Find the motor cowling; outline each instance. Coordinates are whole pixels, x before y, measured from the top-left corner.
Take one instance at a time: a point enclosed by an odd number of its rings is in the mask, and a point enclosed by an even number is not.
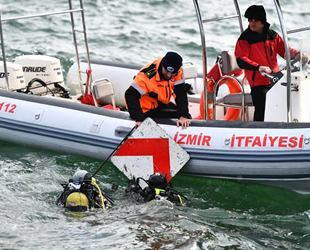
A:
[[[7,85],[6,77],[5,76],[4,63],[0,61],[0,87],[1,89],[16,90],[24,89],[26,85],[23,71],[21,65],[15,63],[9,62],[6,63],[8,75],[8,82],[9,84]]]
[[[64,81],[61,64],[59,59],[52,57],[44,55],[23,55],[15,58],[15,63],[21,65],[24,75],[26,85],[34,79],[39,79],[47,84],[48,88],[52,90],[55,88],[54,84],[57,83],[64,87]],[[46,92],[46,87],[42,86],[42,84],[37,83],[33,83],[31,90],[33,94],[40,94]]]

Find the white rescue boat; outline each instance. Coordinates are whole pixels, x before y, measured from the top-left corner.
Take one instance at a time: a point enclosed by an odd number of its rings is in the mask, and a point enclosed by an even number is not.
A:
[[[185,130],[177,128],[175,119],[153,119],[190,155],[190,159],[179,173],[196,176],[254,182],[291,189],[301,193],[310,193],[310,72],[309,65],[301,65],[292,73],[289,61],[281,79],[275,79],[275,84],[267,95],[267,100],[265,122],[251,122],[253,109],[247,87],[240,76],[236,77],[229,73],[235,71],[236,64],[231,51],[222,51],[218,67],[223,74],[214,86],[219,88],[213,102],[203,86],[207,85],[208,78],[197,75],[197,69],[191,62],[184,63],[183,69],[186,80],[194,89],[195,95],[189,95],[190,112],[194,118],[189,128]],[[66,84],[64,82],[60,63],[58,59],[39,55],[18,56],[13,63],[3,61],[0,76],[0,141],[4,141],[74,154],[83,155],[102,160],[106,159],[133,127],[136,123],[129,117],[124,101],[124,93],[141,66],[120,64],[102,61],[91,61],[88,54],[86,60],[75,63],[69,70]],[[91,99],[100,101],[96,106],[81,104],[80,96],[91,93]],[[306,40],[302,44],[302,51],[310,55],[310,42]],[[202,93],[206,93],[207,110],[200,105]],[[204,24],[200,19],[198,2],[194,0],[200,27]],[[240,91],[232,91],[228,85],[240,86]],[[77,10],[68,9],[68,13],[80,11],[83,16],[84,11],[82,7]],[[280,8],[278,1],[274,1],[276,9]],[[280,10],[279,20],[284,21]],[[3,41],[1,52],[5,53]],[[81,72],[90,72],[89,77]],[[234,1],[237,10],[239,10],[238,3]],[[241,19],[241,15],[237,12],[237,18]],[[228,118],[227,112],[232,113]],[[203,48],[203,55],[207,56]],[[86,40],[85,23],[84,30]],[[207,119],[201,119],[204,115]],[[86,88],[88,82],[90,86]]]

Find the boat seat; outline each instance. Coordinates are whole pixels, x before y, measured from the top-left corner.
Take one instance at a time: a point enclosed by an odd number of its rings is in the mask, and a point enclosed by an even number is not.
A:
[[[249,106],[253,106],[251,94],[249,93],[245,93],[244,87],[242,82],[237,78],[239,73],[241,69],[238,65],[234,54],[234,50],[224,50],[219,57],[221,64],[219,68],[221,72],[220,72],[222,77],[215,83],[214,90],[214,95],[216,94],[220,85],[222,81],[232,80],[240,89],[240,93],[231,93],[221,98],[217,98],[214,96],[215,101],[213,105],[214,113],[213,111],[214,117],[216,113],[215,110],[216,105],[221,106],[235,108],[242,110],[241,117],[242,120],[245,120],[245,114]]]
[[[234,94],[229,94],[221,98],[217,99],[217,102],[221,102],[225,104],[232,105],[241,105],[242,101],[242,94],[240,93],[232,93]],[[252,99],[251,93],[244,93],[244,102],[245,106],[253,106]]]
[[[188,102],[196,103],[200,103],[201,99],[201,94],[194,94],[192,95],[188,95]]]
[[[198,78],[197,67],[191,62],[183,62],[182,69],[185,81],[187,79],[193,79],[194,81],[194,90],[196,94],[198,93],[197,84],[197,76]]]
[[[222,51],[221,56],[222,61],[222,65],[221,69],[223,74],[227,74],[230,75],[235,74],[233,73],[241,70],[238,65],[235,58],[234,51],[235,50],[224,50],[226,51]]]
[[[116,109],[114,91],[113,86],[110,80],[106,78],[102,78],[96,80],[91,83],[90,87],[92,91],[92,95],[96,106],[102,106],[107,104],[112,103],[113,108],[114,110]],[[110,101],[106,98],[110,97],[111,99],[111,101]],[[99,105],[98,103],[99,101]]]

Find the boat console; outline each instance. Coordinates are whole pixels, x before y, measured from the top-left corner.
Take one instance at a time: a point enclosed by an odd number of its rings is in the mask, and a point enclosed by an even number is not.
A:
[[[292,122],[310,122],[310,100],[309,96],[310,90],[310,66],[309,61],[302,63],[301,60],[293,60],[291,63],[292,70],[290,76],[291,84],[287,87],[287,70],[282,70],[283,76],[267,93],[266,102],[265,121],[280,122],[286,122],[287,120],[288,98],[290,101]],[[310,56],[310,38],[306,39],[301,39],[299,44],[301,53],[304,53]]]

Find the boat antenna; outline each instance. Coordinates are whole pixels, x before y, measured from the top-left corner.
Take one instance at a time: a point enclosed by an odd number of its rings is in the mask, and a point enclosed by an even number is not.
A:
[[[132,133],[136,127],[134,126],[123,139],[112,152],[101,165],[94,173],[92,176],[93,178],[99,171],[106,163],[111,157],[119,148],[127,139]]]

